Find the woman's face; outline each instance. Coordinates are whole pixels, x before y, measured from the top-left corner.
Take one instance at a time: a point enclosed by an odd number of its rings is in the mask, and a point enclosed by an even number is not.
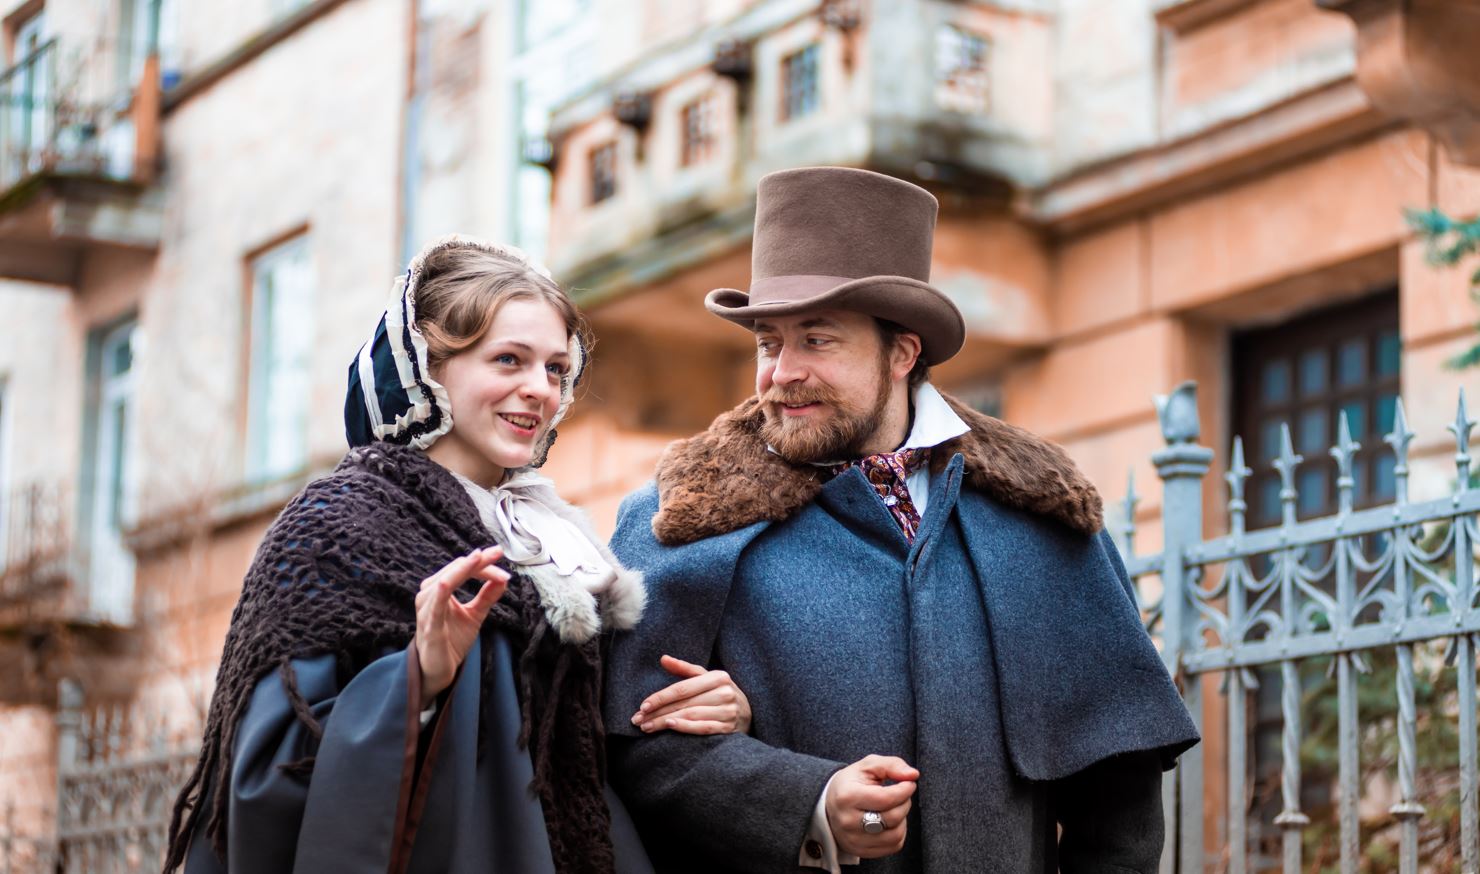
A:
[[[428,450],[434,460],[488,488],[495,485],[507,470],[528,465],[559,404],[561,380],[570,368],[567,328],[556,308],[541,300],[522,298],[502,303],[489,329],[477,343],[442,363],[434,375],[448,391],[454,426]]]

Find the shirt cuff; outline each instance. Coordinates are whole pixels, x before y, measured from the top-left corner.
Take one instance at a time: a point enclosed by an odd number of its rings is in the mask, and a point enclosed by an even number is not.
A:
[[[801,867],[825,869],[832,874],[841,874],[840,865],[857,865],[861,861],[858,856],[840,852],[828,821],[826,813],[826,801],[832,781],[831,777],[820,794],[814,810],[809,829],[799,854],[799,863]]]

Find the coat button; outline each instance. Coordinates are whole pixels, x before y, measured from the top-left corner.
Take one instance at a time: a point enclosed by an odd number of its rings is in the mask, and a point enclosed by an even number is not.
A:
[[[821,860],[823,856],[823,849],[820,843],[815,840],[807,840],[804,845],[804,849],[809,858],[816,860]]]

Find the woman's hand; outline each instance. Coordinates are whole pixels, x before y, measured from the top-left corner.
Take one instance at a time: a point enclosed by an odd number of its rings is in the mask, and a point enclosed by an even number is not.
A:
[[[415,600],[416,612],[415,643],[422,673],[421,706],[424,710],[450,683],[467,654],[491,608],[505,592],[510,578],[508,573],[493,565],[503,554],[501,547],[496,546],[477,550],[453,561],[424,581]],[[485,580],[475,597],[466,603],[458,601],[453,594],[469,577]]]
[[[725,671],[708,671],[702,667],[664,654],[659,661],[665,670],[681,679],[647,698],[632,719],[645,733],[668,729],[691,734],[748,733],[752,716],[748,699]]]

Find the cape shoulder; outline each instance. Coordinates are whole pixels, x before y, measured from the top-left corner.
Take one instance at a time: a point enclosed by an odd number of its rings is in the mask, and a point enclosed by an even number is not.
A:
[[[384,443],[350,450],[333,471],[308,483],[284,508],[268,530],[258,548],[254,565],[275,564],[290,554],[314,553],[324,569],[340,566],[396,568],[404,564],[404,557],[397,554],[391,539],[375,536],[377,532],[413,529],[417,541],[438,545],[434,552],[444,551],[449,559],[474,547],[486,545],[489,537],[472,502],[453,477],[417,450]],[[356,555],[346,555],[340,546],[345,541],[357,543]]]
[[[790,464],[768,449],[759,433],[763,414],[758,401],[753,398],[718,417],[706,432],[671,444],[660,459],[656,478],[659,506],[652,520],[653,535],[664,545],[679,545],[735,531],[760,521],[782,521],[813,500],[826,481],[825,471],[815,466]],[[949,404],[972,430],[936,448],[931,465],[938,473],[957,452],[964,457],[966,484],[1006,505],[1055,520],[1088,536],[1102,528],[1102,501],[1095,488],[1060,447],[1025,430],[976,411],[946,395]]]

